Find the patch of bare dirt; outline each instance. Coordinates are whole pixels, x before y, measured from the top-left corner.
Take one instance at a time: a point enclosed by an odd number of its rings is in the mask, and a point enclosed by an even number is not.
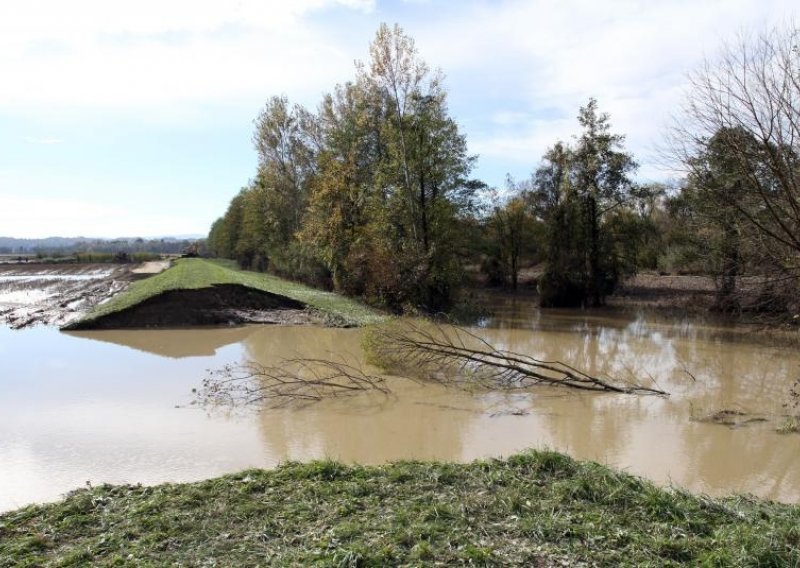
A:
[[[0,264],[0,324],[16,329],[37,325],[62,326],[80,318],[96,305],[125,289],[130,284],[133,265],[103,264],[47,264],[21,263],[17,264]]]
[[[222,284],[195,290],[173,290],[162,293],[130,308],[81,325],[72,329],[174,328],[215,325],[237,325],[252,323],[295,325],[321,323],[321,317],[306,308],[305,304],[282,296],[235,284]]]
[[[168,260],[160,260],[156,261],[147,261],[137,266],[131,270],[132,274],[139,275],[144,275],[148,276],[160,273],[169,268],[171,262]]]

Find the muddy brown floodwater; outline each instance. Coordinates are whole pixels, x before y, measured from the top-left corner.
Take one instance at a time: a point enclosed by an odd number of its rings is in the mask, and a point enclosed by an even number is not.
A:
[[[495,316],[482,321],[476,331],[497,346],[547,359],[562,359],[596,374],[649,377],[674,395],[668,398],[579,393],[543,388],[523,393],[473,394],[391,378],[392,397],[370,395],[327,401],[307,407],[229,412],[191,406],[192,394],[208,370],[251,359],[269,365],[287,357],[326,357],[334,354],[360,362],[360,330],[269,326],[169,331],[101,331],[64,334],[42,327],[18,331],[0,330],[0,510],[51,499],[88,482],[143,483],[196,480],[249,467],[271,467],[283,461],[330,457],[350,462],[377,463],[400,459],[437,459],[461,461],[508,454],[528,448],[551,447],[579,458],[595,460],[653,480],[715,495],[743,492],[788,502],[800,501],[800,434],[777,434],[792,383],[800,377],[800,353],[753,335],[749,329],[631,313],[539,312],[527,300],[498,304]],[[697,420],[721,410],[734,410],[765,419],[733,428]]]

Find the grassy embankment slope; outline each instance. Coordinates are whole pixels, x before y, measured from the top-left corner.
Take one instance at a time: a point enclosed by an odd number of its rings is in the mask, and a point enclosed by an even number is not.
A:
[[[238,270],[232,262],[200,259],[180,259],[169,269],[158,275],[132,283],[130,287],[106,303],[99,305],[85,317],[65,328],[70,329],[82,329],[91,327],[92,322],[111,314],[129,309],[164,292],[175,290],[197,290],[221,284],[237,284],[286,297],[299,301],[344,325],[358,326],[380,321],[384,317],[378,312],[352,299],[333,293],[319,290],[266,274]]]
[[[280,565],[370,566],[451,564],[553,566],[592,564],[614,566],[798,566],[800,562],[800,507],[741,498],[712,499],[659,488],[638,478],[591,463],[577,462],[555,452],[532,452],[502,460],[457,464],[403,462],[385,466],[347,466],[332,462],[288,464],[271,471],[254,470],[193,484],[167,484],[154,487],[106,486],[75,492],[60,503],[29,507],[0,516],[0,566],[211,565],[219,566]]]

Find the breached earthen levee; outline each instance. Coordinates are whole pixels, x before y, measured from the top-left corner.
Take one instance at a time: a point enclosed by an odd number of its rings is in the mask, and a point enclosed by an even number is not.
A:
[[[73,330],[139,328],[173,328],[218,325],[237,325],[249,323],[273,323],[296,324],[317,323],[318,317],[302,302],[280,295],[237,284],[216,284],[205,288],[168,290],[125,309],[92,319],[81,320],[63,328]]]

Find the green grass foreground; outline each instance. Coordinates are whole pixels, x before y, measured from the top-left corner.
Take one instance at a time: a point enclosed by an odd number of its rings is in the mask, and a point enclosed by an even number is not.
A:
[[[0,566],[158,566],[165,565],[202,566],[313,565],[324,566],[461,565],[748,566],[800,566],[800,507],[743,498],[713,499],[657,487],[641,479],[592,463],[578,462],[556,452],[527,452],[504,460],[479,461],[468,464],[403,462],[384,466],[347,466],[329,461],[284,465],[272,471],[253,470],[193,484],[167,484],[153,487],[106,486],[76,491],[60,503],[29,507],[0,516]]]
[[[356,326],[379,322],[384,318],[379,312],[354,300],[337,294],[316,289],[267,274],[238,270],[234,263],[229,261],[198,259],[179,259],[167,271],[133,283],[128,289],[97,307],[85,317],[64,329],[82,329],[91,327],[91,322],[113,313],[128,309],[148,299],[170,290],[191,289],[200,289],[219,284],[238,284],[297,300],[322,313],[341,325]]]

